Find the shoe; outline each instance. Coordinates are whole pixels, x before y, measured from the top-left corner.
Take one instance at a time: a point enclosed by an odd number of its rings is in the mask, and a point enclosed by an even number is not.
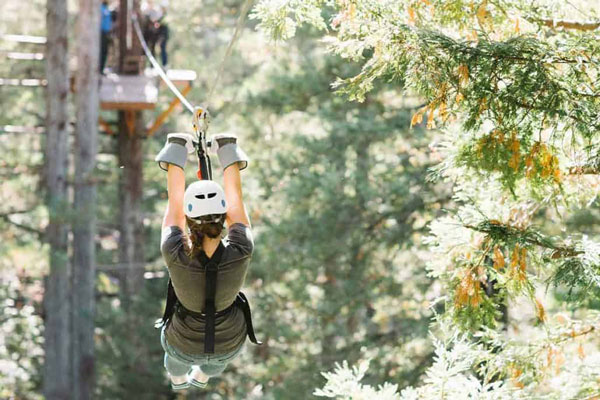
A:
[[[188,376],[188,382],[193,386],[200,388],[206,388],[208,381],[204,382],[199,381],[193,378],[194,372],[200,370],[198,366],[194,366],[192,367],[192,371]]]
[[[190,383],[189,382],[185,382],[178,384],[171,382],[171,386],[173,390],[181,390],[186,389],[190,387]]]

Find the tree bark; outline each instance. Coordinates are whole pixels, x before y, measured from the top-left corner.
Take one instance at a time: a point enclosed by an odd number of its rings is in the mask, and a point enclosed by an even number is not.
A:
[[[142,266],[144,261],[143,242],[143,220],[141,210],[141,206],[143,191],[143,164],[142,137],[144,128],[141,113],[136,111],[135,120],[135,130],[132,134],[128,132],[124,116],[120,115],[118,143],[119,167],[120,165],[119,188],[120,234],[119,243],[119,261],[124,267],[122,274],[122,286],[125,303],[127,305],[132,296],[138,293],[143,284],[143,270]]]
[[[120,168],[119,185],[119,224],[120,228],[119,251],[119,262],[125,266],[121,276],[122,291],[124,306],[128,307],[132,296],[138,293],[143,284],[143,270],[142,266],[144,261],[143,242],[143,221],[141,211],[141,206],[143,190],[143,163],[142,140],[145,134],[145,128],[141,111],[119,111],[118,155]],[[140,0],[132,0],[128,7],[127,1],[121,0],[119,21],[119,40],[120,44],[119,69],[119,74],[142,74],[142,56],[141,46],[131,27],[131,13],[140,14]],[[127,121],[130,120],[129,127]]]
[[[98,0],[79,0],[79,11],[76,30],[77,34],[77,67],[76,82],[77,93],[76,102],[76,146],[75,169],[75,191],[74,208],[76,216],[73,228],[74,241],[73,258],[74,269],[73,274],[73,321],[74,341],[73,362],[75,378],[74,383],[74,397],[78,399],[91,399],[94,380],[94,325],[95,303],[94,291],[95,283],[95,245],[94,240],[96,225],[96,184],[93,176],[96,161],[97,147],[99,99],[98,95],[99,79],[99,11],[100,5]]]
[[[46,94],[46,122],[47,130],[45,152],[45,173],[47,192],[46,200],[49,212],[49,221],[46,232],[50,250],[50,271],[46,283],[44,298],[45,330],[45,350],[43,392],[46,400],[69,398],[71,373],[70,358],[70,336],[69,265],[67,252],[68,240],[68,222],[64,211],[68,209],[67,181],[68,155],[68,117],[67,113],[69,85],[68,80],[68,16],[66,0],[48,0],[46,21],[47,27],[46,74],[48,82]]]

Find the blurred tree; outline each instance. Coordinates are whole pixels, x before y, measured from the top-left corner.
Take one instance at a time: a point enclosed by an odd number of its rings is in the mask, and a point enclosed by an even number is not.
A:
[[[50,270],[46,283],[44,300],[45,330],[44,394],[47,399],[64,399],[72,389],[71,384],[71,325],[70,272],[68,256],[68,221],[66,215],[69,202],[67,193],[68,153],[68,107],[69,77],[67,50],[68,16],[66,0],[49,0],[47,4],[47,16],[46,23],[48,27],[46,54],[46,74],[48,81],[46,92],[46,126],[45,163],[46,191],[49,220],[46,230],[46,239],[50,246],[49,258]]]
[[[76,216],[73,222],[73,279],[72,283],[73,321],[73,368],[74,372],[72,392],[77,399],[91,399],[95,374],[94,349],[95,345],[94,333],[96,264],[95,254],[96,218],[96,203],[97,199],[95,175],[97,148],[99,96],[99,74],[98,70],[100,49],[99,44],[99,0],[80,0],[76,27],[78,68],[75,75],[76,87],[76,121],[74,209]]]

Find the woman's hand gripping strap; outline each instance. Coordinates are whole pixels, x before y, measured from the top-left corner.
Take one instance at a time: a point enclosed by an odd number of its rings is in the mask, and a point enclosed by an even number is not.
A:
[[[168,170],[168,165],[172,164],[184,169],[187,159],[187,155],[194,151],[193,139],[190,134],[182,133],[172,133],[167,136],[167,140],[164,146],[154,159],[157,161],[160,168],[166,171]]]
[[[246,169],[249,159],[247,155],[237,143],[237,137],[232,134],[220,134],[213,136],[210,142],[210,148],[218,155],[221,166],[223,170],[232,165],[237,163],[240,170]]]

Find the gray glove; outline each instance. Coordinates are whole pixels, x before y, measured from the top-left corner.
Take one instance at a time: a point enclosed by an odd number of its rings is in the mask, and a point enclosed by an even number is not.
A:
[[[184,169],[187,159],[188,153],[194,152],[193,138],[192,135],[184,133],[172,133],[167,136],[167,140],[164,146],[154,160],[158,162],[160,168],[166,171],[168,170],[168,165],[172,164]]]
[[[210,148],[217,153],[222,169],[224,170],[231,165],[237,163],[241,171],[247,167],[249,159],[245,152],[237,145],[237,136],[230,134],[219,134],[212,137],[210,144]]]

